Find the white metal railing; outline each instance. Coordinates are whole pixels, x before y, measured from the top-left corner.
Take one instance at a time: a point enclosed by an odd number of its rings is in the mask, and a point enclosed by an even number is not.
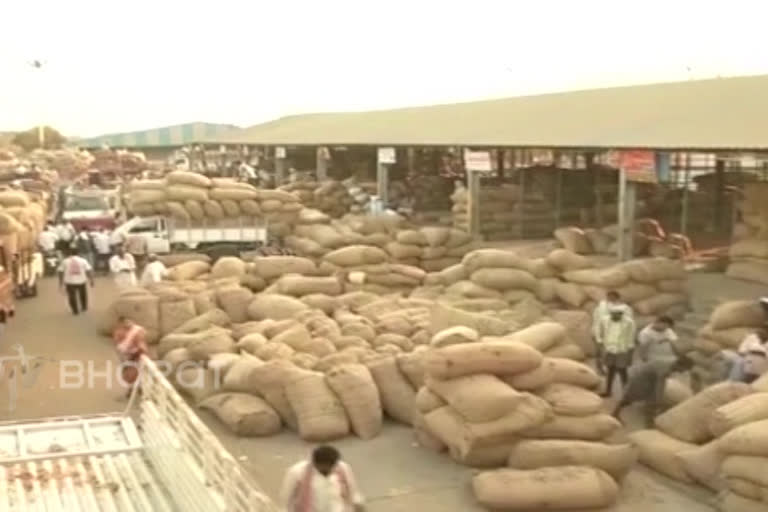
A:
[[[148,458],[157,469],[157,474],[164,479],[164,485],[183,511],[217,512],[277,512],[278,508],[273,502],[244,471],[238,463],[175,390],[152,360],[143,355],[141,363],[141,388],[139,428],[143,433],[145,452]],[[136,399],[135,393],[130,402]]]

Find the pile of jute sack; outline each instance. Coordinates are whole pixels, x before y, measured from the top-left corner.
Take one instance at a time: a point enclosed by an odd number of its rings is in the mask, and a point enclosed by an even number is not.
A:
[[[639,448],[639,462],[668,477],[687,484],[698,484],[717,493],[718,508],[723,512],[751,512],[764,511],[768,505],[768,478],[764,469],[768,459],[768,378],[762,378],[750,385],[738,382],[722,382],[709,387],[658,416],[655,422],[656,429],[642,430],[629,434],[629,439]]]
[[[335,180],[318,181],[306,179],[298,179],[290,183],[279,187],[279,189],[297,195],[302,204],[306,207],[318,210],[333,218],[339,218],[348,213],[355,203],[354,199],[344,184]]]
[[[737,351],[746,337],[760,327],[764,326],[766,316],[757,300],[727,301],[717,306],[713,311],[706,325],[699,330],[693,342],[694,358],[697,364],[696,371],[702,382],[717,382],[727,377],[728,365],[728,358],[724,351]]]
[[[17,253],[21,250],[28,250],[36,248],[39,233],[45,228],[47,213],[46,198],[45,194],[30,194],[22,190],[5,189],[0,191],[0,238],[3,248],[7,255]]]
[[[765,202],[768,197],[768,184],[761,182],[743,184],[741,191],[742,198],[737,202],[737,210],[740,217],[740,222],[734,225],[733,236],[734,242],[729,250],[730,263],[725,274],[731,277],[766,284],[768,284],[768,233],[768,207]]]
[[[236,219],[243,217],[269,222],[270,231],[279,236],[287,235],[296,221],[303,206],[295,194],[279,190],[258,189],[249,184],[223,178],[209,178],[201,174],[182,171],[172,171],[162,180],[139,180],[131,183],[128,201],[128,210],[135,215],[145,216],[154,215],[167,215],[184,222],[209,220]]]
[[[637,257],[643,256],[662,257],[673,259],[679,259],[690,251],[690,243],[687,238],[678,234],[667,234],[655,219],[638,219],[631,230],[633,237],[633,254]],[[617,255],[619,226],[614,224],[600,229],[593,228],[583,229],[576,227],[562,227],[555,230],[553,234],[555,238],[562,247],[582,255],[598,254]]]

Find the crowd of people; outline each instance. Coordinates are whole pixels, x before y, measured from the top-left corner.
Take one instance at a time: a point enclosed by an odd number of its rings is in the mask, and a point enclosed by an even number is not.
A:
[[[593,311],[592,332],[597,354],[597,369],[605,378],[606,384],[601,396],[608,397],[613,395],[614,385],[617,375],[621,383],[621,397],[613,413],[617,418],[625,407],[636,402],[643,402],[646,424],[652,427],[654,418],[663,410],[663,400],[668,379],[672,374],[687,372],[693,368],[693,361],[678,348],[678,336],[674,330],[674,320],[667,316],[660,316],[638,332],[632,309],[616,291],[609,291]],[[751,383],[768,371],[768,329],[760,328],[746,337],[737,351],[723,351],[722,358],[729,363],[725,378],[735,381]],[[768,297],[759,300],[768,321]]]

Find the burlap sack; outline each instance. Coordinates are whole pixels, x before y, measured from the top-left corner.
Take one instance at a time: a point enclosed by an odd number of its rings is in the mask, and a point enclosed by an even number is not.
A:
[[[246,271],[246,264],[242,259],[230,256],[226,256],[218,259],[210,269],[212,279],[217,279],[233,277],[238,277],[244,275]]]
[[[564,341],[566,334],[566,330],[564,326],[555,322],[541,322],[517,331],[510,335],[504,336],[506,340],[513,341],[527,345],[541,352],[545,351]]]
[[[432,309],[430,313],[430,323],[429,327],[430,331],[433,335],[447,328],[458,326],[464,326],[472,328],[481,335],[500,336],[508,332],[509,328],[505,322],[489,315],[477,314],[466,312],[446,305],[436,304]]]
[[[720,437],[729,431],[741,425],[758,421],[768,419],[768,392],[750,394],[723,405],[711,412],[709,419],[709,429],[713,436]]]
[[[414,350],[397,356],[397,363],[400,370],[406,377],[414,389],[419,389],[424,385],[425,375],[423,363],[423,358],[427,349],[426,347],[417,347]]]
[[[276,281],[278,292],[282,294],[297,297],[310,294],[324,294],[329,296],[333,296],[341,294],[343,290],[342,285],[339,279],[335,277],[320,277],[304,276],[296,274],[287,274]]]
[[[310,239],[316,242],[322,246],[329,249],[336,249],[346,245],[346,240],[344,236],[331,226],[323,225],[298,225],[295,229],[295,235],[301,237]]]
[[[140,293],[136,294],[121,294],[113,304],[112,307],[114,315],[109,323],[107,335],[111,335],[113,330],[116,326],[118,317],[125,317],[130,319],[145,329],[148,343],[154,343],[158,341],[160,337],[162,328],[160,320],[159,298],[148,293]]]
[[[309,309],[306,305],[298,299],[282,295],[274,294],[262,293],[256,295],[248,307],[248,311],[249,317],[256,320],[260,320],[270,318],[276,320],[288,319],[293,317],[296,313]]]
[[[476,374],[459,377],[446,380],[426,379],[426,386],[444,400],[467,421],[477,423],[487,422],[496,420],[511,413],[521,401],[524,396],[493,375],[483,374]]]
[[[718,497],[718,509],[722,512],[763,512],[765,509],[765,500],[761,501],[758,501],[746,498],[734,492],[727,492]]]
[[[462,264],[468,273],[471,274],[483,268],[498,268],[517,269],[527,271],[527,263],[524,258],[511,251],[496,249],[479,249],[468,253],[462,258]]]
[[[695,449],[696,445],[682,441],[669,436],[658,430],[640,430],[629,434],[629,438],[639,450],[639,461],[650,468],[675,480],[687,483],[694,483],[693,479],[686,471],[678,454]]]
[[[394,356],[376,358],[366,364],[369,369],[379,390],[383,407],[387,415],[396,420],[411,426],[413,419],[413,413],[415,409],[415,398],[416,394],[414,389],[399,369]]]
[[[174,300],[161,300],[159,304],[159,330],[162,335],[167,334],[172,332],[185,323],[195,318],[196,314],[193,301],[188,295]]]
[[[730,455],[742,455],[768,457],[768,420],[761,420],[742,425],[735,428],[724,435],[718,440],[718,445],[722,453]]]
[[[561,466],[532,470],[501,469],[481,473],[473,477],[472,484],[474,494],[478,502],[484,507],[494,510],[535,510],[539,511],[569,509],[596,509],[610,506],[617,500],[619,489],[617,484],[608,474],[601,470],[584,466]]]
[[[765,471],[765,465],[767,461],[765,457],[738,455],[732,455],[725,458],[721,467],[721,471],[724,477],[729,479],[734,478],[745,480],[757,485],[768,488],[768,476]]]
[[[546,256],[546,263],[564,272],[568,271],[592,268],[594,265],[586,258],[566,249],[555,249]]]
[[[430,390],[427,386],[419,388],[419,389],[416,395],[415,405],[417,410],[421,413],[426,414],[446,405],[448,404],[438,395]]]
[[[173,334],[193,333],[206,330],[216,326],[221,327],[227,327],[230,323],[230,318],[228,314],[220,309],[213,308],[187,321],[175,328],[172,332]]]
[[[521,433],[522,437],[540,439],[573,439],[593,441],[599,441],[604,440],[618,431],[622,426],[618,420],[607,414],[598,413],[587,416],[574,416],[556,415],[548,421]]]
[[[239,323],[249,320],[248,308],[254,296],[251,290],[238,286],[229,286],[221,288],[216,291],[216,299],[218,304],[226,313],[232,322]]]
[[[271,256],[256,258],[253,263],[253,272],[256,274],[269,281],[279,277],[285,274],[290,274],[313,275],[316,271],[316,265],[312,260],[305,258],[294,256]]]
[[[576,308],[581,307],[589,298],[581,286],[576,284],[558,281],[555,285],[555,291],[558,298],[569,307]]]
[[[370,372],[366,366],[359,364],[338,365],[326,373],[326,381],[331,389],[336,393],[344,407],[351,424],[353,432],[362,439],[371,439],[377,436],[381,430],[383,421],[382,412],[382,406],[377,386]]]
[[[768,284],[768,262],[764,263],[756,261],[734,261],[727,267],[726,276],[731,278],[763,284]]]
[[[576,227],[562,227],[564,228],[559,228],[554,231],[554,237],[564,248],[577,254],[592,254],[594,251],[584,231]]]
[[[693,480],[702,485],[715,491],[723,490],[725,483],[719,471],[725,456],[720,449],[717,441],[713,441],[705,445],[696,447],[690,450],[678,452],[676,455],[683,467],[685,471]]]
[[[477,331],[468,327],[461,326],[457,326],[442,330],[432,336],[430,344],[433,348],[439,348],[457,344],[468,343],[479,341],[480,337]]]
[[[179,170],[168,173],[165,177],[166,182],[171,185],[188,185],[198,187],[207,188],[213,184],[210,179],[202,174],[193,172],[183,171],[177,171]]]
[[[595,393],[573,385],[560,383],[553,383],[539,390],[537,394],[550,404],[555,414],[567,416],[587,416],[596,414],[602,410],[603,405],[603,401],[600,396]]]
[[[202,203],[202,207],[204,212],[206,216],[212,219],[217,220],[224,218],[224,211],[221,205],[218,201],[212,200],[207,200]]]
[[[573,440],[522,440],[514,445],[508,459],[509,467],[517,469],[536,469],[544,467],[550,467],[574,465],[582,465],[601,469],[619,481],[627,474],[638,458],[638,449],[631,444],[608,444],[596,442]]]
[[[171,185],[166,188],[166,195],[169,201],[172,202],[184,203],[185,201],[190,200],[201,202],[205,202],[208,198],[208,190],[200,187],[180,184],[175,185]]]
[[[235,188],[225,188],[215,187],[210,190],[210,195],[211,199],[222,202],[225,201],[237,202],[247,200],[253,200],[258,199],[259,193],[255,190],[251,190],[239,187]]]
[[[323,373],[301,370],[297,370],[285,386],[285,392],[291,407],[296,415],[299,434],[302,439],[309,441],[327,441],[341,438],[349,434],[350,426],[344,407],[339,399],[325,381],[325,377]]]
[[[523,289],[532,291],[536,290],[537,284],[536,280],[531,274],[526,271],[512,268],[486,268],[479,269],[472,273],[470,277],[471,281],[481,286],[492,289],[498,290]]]
[[[234,342],[226,330],[214,328],[191,338],[185,346],[190,356],[190,360],[205,362],[211,355],[225,352],[236,353],[236,348]]]
[[[469,276],[463,264],[458,264],[447,267],[438,272],[441,285],[449,286],[460,281],[467,280]]]
[[[425,354],[423,362],[426,374],[435,379],[447,379],[482,373],[497,375],[513,375],[532,370],[541,364],[542,356],[538,351],[527,345],[516,342],[503,341],[499,342],[489,342],[458,344],[431,350]]]
[[[192,280],[205,273],[209,272],[210,268],[210,264],[204,261],[187,261],[172,267],[169,271],[169,279],[177,281]]]
[[[725,382],[708,387],[690,399],[676,406],[655,418],[655,426],[665,433],[681,440],[691,443],[703,443],[713,438],[712,434],[709,430],[709,420],[711,412],[721,406],[751,393],[752,391],[749,385],[737,382]]]
[[[273,435],[279,432],[281,428],[281,420],[273,408],[260,398],[244,393],[222,393],[208,398],[200,403],[201,408],[210,410],[234,433],[240,436],[252,437]]]
[[[485,287],[471,281],[459,281],[445,288],[445,295],[448,297],[484,298],[503,300],[503,295],[500,291]]]

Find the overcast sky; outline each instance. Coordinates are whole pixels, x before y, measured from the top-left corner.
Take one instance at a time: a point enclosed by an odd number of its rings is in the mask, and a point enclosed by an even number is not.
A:
[[[764,26],[768,7],[758,1],[620,0],[497,0],[386,0],[258,0],[193,2],[176,0],[40,0],[4,2],[0,35],[0,131],[29,128],[42,120],[69,135],[85,136],[150,128],[193,121],[231,123],[247,126],[288,114],[318,111],[359,110],[458,101],[627,84],[768,73],[768,53]],[[44,60],[44,70],[35,73],[28,63],[34,59]]]

